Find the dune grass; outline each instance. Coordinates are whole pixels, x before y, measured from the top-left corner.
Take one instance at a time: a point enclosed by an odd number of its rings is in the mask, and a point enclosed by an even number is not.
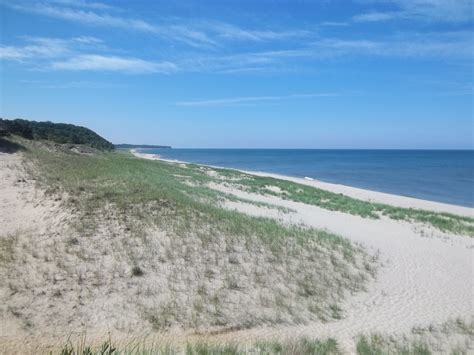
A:
[[[27,149],[24,155],[30,165],[30,174],[52,198],[61,200],[64,207],[73,212],[74,230],[65,243],[66,252],[93,267],[112,253],[116,263],[128,263],[126,274],[122,271],[117,274],[132,277],[138,297],[133,298],[142,319],[156,332],[177,326],[202,332],[211,329],[223,331],[248,328],[264,324],[285,324],[306,323],[313,320],[329,321],[345,316],[339,304],[347,295],[364,290],[369,280],[374,277],[378,265],[377,258],[344,238],[322,231],[299,226],[284,226],[269,218],[258,218],[221,208],[219,203],[229,197],[206,186],[213,179],[202,168],[138,159],[127,152],[97,152],[93,154],[80,154],[66,147],[37,142],[23,142]],[[101,279],[93,284],[104,284]],[[106,274],[104,269],[97,274]]]
[[[412,355],[430,355],[432,353],[427,344],[419,341],[415,341],[407,342],[409,341],[401,342],[391,341],[379,335],[373,335],[369,336],[361,336],[358,338],[356,350],[358,355],[380,355],[389,354]]]
[[[317,206],[328,210],[344,212],[363,217],[377,219],[383,216],[396,220],[402,220],[426,224],[442,231],[474,237],[474,218],[446,213],[440,213],[410,208],[395,207],[384,204],[363,201],[340,194],[293,182],[269,177],[256,176],[229,169],[207,168],[194,164],[177,164],[158,161],[154,161],[145,168],[144,162],[130,162],[130,153],[122,150],[109,156],[121,156],[121,163],[113,166],[101,163],[97,174],[105,173],[109,175],[116,175],[118,169],[130,169],[139,168],[145,179],[138,179],[142,186],[135,186],[136,192],[148,191],[150,184],[150,179],[153,179],[152,166],[158,166],[163,173],[159,178],[169,177],[165,181],[167,188],[171,183],[170,196],[173,200],[178,199],[182,201],[182,194],[175,194],[177,183],[182,191],[197,197],[215,201],[225,199],[232,200],[237,198],[213,191],[205,186],[211,181],[219,183],[225,182],[249,192],[276,196],[293,201]],[[119,196],[115,196],[104,188],[101,195],[96,195],[98,200],[103,196],[117,198],[115,202],[121,202]],[[85,167],[84,173],[91,168],[96,169],[94,162],[90,161]],[[266,187],[273,186],[280,188],[281,192],[275,192]],[[116,182],[116,186],[109,186],[110,189],[124,187],[128,187]],[[183,186],[183,182],[192,182],[192,186]],[[138,193],[136,201],[143,198],[143,194]],[[216,172],[217,176],[206,173],[210,171]],[[71,181],[65,176],[65,181]],[[256,203],[251,201],[244,201],[248,203]],[[132,175],[130,171],[125,174]],[[125,178],[124,174],[119,174]]]
[[[451,319],[439,324],[432,324],[422,327],[419,326],[413,327],[411,334],[399,335],[391,335],[374,333],[358,336],[356,340],[356,350],[358,355],[380,355],[391,354],[414,355],[429,355],[434,353],[439,354],[463,355],[472,353],[474,346],[474,320],[472,316],[464,319],[461,318]]]
[[[0,265],[9,263],[14,260],[15,249],[15,245],[17,242],[18,236],[15,234],[8,234],[10,235],[2,236],[0,234]]]
[[[213,181],[218,182],[226,182],[245,191],[254,193],[272,195],[289,200],[317,206],[328,210],[344,212],[363,217],[377,219],[383,216],[396,220],[402,220],[427,224],[442,231],[474,237],[474,218],[445,213],[440,213],[410,208],[395,207],[380,203],[368,202],[306,185],[270,177],[255,176],[229,169],[211,169],[219,173],[219,178]],[[201,167],[191,164],[187,165],[195,172],[199,171]],[[276,192],[267,188],[271,186],[278,187],[280,191]]]
[[[132,342],[122,346],[115,344],[111,339],[97,346],[87,345],[83,339],[75,344],[69,341],[59,352],[60,355],[173,355],[177,354],[190,355],[244,355],[248,354],[271,355],[337,355],[342,353],[336,340],[329,338],[325,340],[321,340],[305,338],[300,338],[296,340],[270,341],[262,341],[249,344],[241,343],[216,343],[204,341],[198,341],[188,342],[180,346],[163,343],[150,343]],[[50,355],[55,355],[55,352],[50,352]]]

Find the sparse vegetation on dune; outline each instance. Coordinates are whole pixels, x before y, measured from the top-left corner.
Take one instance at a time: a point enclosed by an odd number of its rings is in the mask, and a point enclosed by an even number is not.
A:
[[[468,321],[459,319],[450,320],[438,325],[430,325],[426,327],[413,327],[411,335],[398,336],[378,334],[361,335],[357,338],[356,349],[358,355],[377,355],[392,354],[415,355],[445,354],[458,355],[470,354],[474,349],[474,321],[472,318]]]
[[[188,340],[178,344],[168,340],[151,338],[136,339],[128,342],[117,342],[111,337],[103,343],[91,345],[84,334],[74,339],[69,338],[67,342],[56,351],[51,351],[51,355],[58,353],[62,355],[101,355],[105,354],[124,355],[178,354],[195,355],[245,355],[249,354],[268,355],[341,355],[347,353],[347,349],[341,346],[335,338],[317,339],[305,337],[260,340],[247,342],[231,341],[223,342],[200,339]],[[392,335],[373,333],[365,335],[360,335],[355,338],[352,353],[359,355],[383,355],[388,354],[399,355],[422,355],[441,354],[464,355],[471,353],[474,346],[474,324],[473,320],[453,319],[437,325],[430,325],[426,327],[414,327],[411,334],[399,335]]]
[[[315,320],[328,321],[345,316],[340,303],[349,294],[362,291],[375,273],[377,260],[361,248],[345,239],[326,232],[297,226],[284,226],[269,218],[258,218],[221,208],[219,204],[228,197],[207,187],[209,176],[202,170],[173,164],[137,159],[127,152],[97,152],[93,154],[81,154],[69,149],[57,149],[47,142],[23,141],[26,148],[25,156],[30,168],[30,174],[52,199],[60,199],[63,209],[71,212],[64,229],[57,230],[46,238],[37,238],[33,246],[31,237],[21,236],[16,244],[24,250],[22,260],[14,259],[5,266],[9,270],[15,270],[15,279],[8,285],[18,294],[34,292],[49,300],[29,308],[27,314],[17,311],[27,306],[19,300],[15,307],[19,319],[27,318],[30,329],[45,321],[84,324],[85,316],[106,317],[108,322],[122,331],[130,328],[160,331],[176,328],[199,333],[232,331],[267,324],[300,324]],[[36,266],[38,282],[54,279],[55,294],[50,298],[51,288],[46,286],[31,290],[26,280],[30,275],[23,273],[25,262]],[[51,312],[47,304],[54,302],[53,308],[87,289],[86,297],[77,301],[67,317]],[[102,298],[114,305],[106,316],[96,312]],[[189,179],[198,184],[191,187]]]
[[[232,184],[232,186],[248,192],[277,196],[284,199],[316,206],[333,211],[338,211],[363,217],[377,219],[383,216],[396,220],[403,220],[411,222],[417,222],[429,225],[442,231],[474,237],[474,218],[460,216],[447,213],[440,213],[410,208],[401,208],[379,203],[368,202],[317,188],[271,177],[264,177],[247,174],[235,170],[225,169],[213,169],[218,173],[219,179],[213,179],[217,182],[224,182]],[[189,169],[199,170],[199,166],[188,164]],[[277,191],[268,188],[269,186],[276,187]]]
[[[181,345],[173,345],[164,341],[160,342],[152,341],[135,341],[122,346],[115,344],[111,339],[97,346],[93,346],[87,345],[84,338],[76,342],[68,341],[58,353],[62,355],[155,355],[176,355],[180,354],[187,355],[242,355],[251,354],[268,355],[272,354],[279,355],[338,355],[342,353],[336,340],[331,338],[324,340],[314,340],[307,338],[300,338],[296,340],[268,341],[253,342],[249,344],[233,342],[224,343],[220,343],[204,341],[195,341],[187,342]],[[56,354],[51,351],[51,355]]]

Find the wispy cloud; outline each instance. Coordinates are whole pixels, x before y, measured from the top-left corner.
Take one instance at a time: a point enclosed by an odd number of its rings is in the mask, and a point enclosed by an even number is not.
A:
[[[472,37],[470,31],[452,31],[454,32],[414,33],[408,32],[377,39],[363,38],[358,39],[338,37],[320,37],[300,48],[239,53],[228,55],[203,56],[194,58],[183,64],[183,67],[198,71],[205,71],[227,73],[252,72],[262,72],[269,69],[276,70],[286,70],[290,68],[303,68],[307,67],[314,68],[318,63],[336,58],[346,58],[351,61],[356,57],[374,57],[403,58],[415,60],[444,60],[451,59],[463,61],[472,59],[473,46]]]
[[[96,2],[96,6],[91,7],[91,3],[80,2],[83,6],[72,5],[73,1],[58,1],[47,3],[34,1],[32,2],[23,2],[16,4],[9,4],[8,6],[15,10],[32,13],[91,26],[117,28],[129,31],[137,31],[156,35],[168,39],[182,42],[192,46],[206,46],[213,45],[216,43],[203,32],[180,25],[158,26],[150,23],[145,20],[118,16],[107,11],[108,7],[98,6],[101,4]]]
[[[448,22],[456,23],[472,21],[474,17],[472,0],[373,0],[368,2],[374,4],[380,3],[391,4],[397,7],[398,11],[379,12],[374,10],[354,16],[353,20],[357,22],[377,22],[398,19],[405,19],[423,21]]]
[[[208,21],[200,24],[205,28],[219,38],[238,40],[259,42],[266,41],[274,41],[300,37],[308,37],[313,32],[305,30],[286,30],[282,31],[266,30],[255,30],[245,29],[231,24],[214,21]]]
[[[148,32],[155,32],[155,27],[145,21],[136,19],[132,19],[111,15],[107,13],[98,13],[94,11],[73,7],[61,7],[49,4],[39,3],[36,2],[31,4],[11,5],[11,7],[17,10],[34,13],[42,15],[90,25],[130,29]]]
[[[325,21],[319,24],[321,26],[340,27],[345,27],[350,25],[349,22],[331,21]]]
[[[19,80],[20,83],[26,86],[33,86],[46,89],[85,89],[83,88],[92,89],[101,89],[124,88],[128,86],[122,82],[121,84],[114,83],[110,83],[94,81],[79,81],[57,82],[42,81],[32,80]]]
[[[290,38],[306,37],[313,32],[300,29],[278,31],[266,29],[246,29],[229,23],[207,20],[175,20],[163,19],[159,25],[137,18],[118,16],[115,12],[111,13],[106,5],[99,3],[91,3],[83,1],[76,3],[70,0],[56,0],[47,3],[34,0],[7,5],[18,11],[22,11],[92,26],[118,28],[129,31],[136,31],[151,34],[170,41],[183,43],[196,48],[215,48],[227,41],[249,41],[253,42],[278,41]]]
[[[256,104],[261,104],[266,102],[299,99],[305,99],[325,97],[333,97],[339,95],[335,93],[311,93],[309,94],[295,94],[280,96],[261,96],[245,97],[241,97],[218,99],[197,100],[185,101],[176,102],[174,105],[179,106],[204,107],[233,106],[237,105]]]
[[[83,36],[66,39],[35,37],[24,37],[28,44],[22,46],[0,46],[0,59],[6,61],[14,61],[31,64],[35,69],[48,70],[91,71],[109,71],[140,74],[145,73],[160,73],[167,74],[177,71],[177,65],[168,61],[164,61],[146,60],[138,58],[112,55],[107,55],[100,53],[89,53],[103,47],[103,43],[100,39],[88,36]]]
[[[50,3],[55,3],[61,5],[65,5],[69,6],[82,8],[97,9],[114,9],[114,7],[110,5],[98,2],[93,2],[82,0],[49,0]]]
[[[81,37],[76,37],[68,39],[64,39],[41,37],[24,37],[24,38],[28,44],[21,46],[0,46],[0,59],[7,60],[21,61],[30,60],[39,60],[47,58],[54,58],[67,56],[73,53],[76,45],[86,48],[95,48],[95,46],[101,44],[102,40],[94,37],[86,36]]]
[[[28,39],[29,44],[24,46],[0,46],[0,59],[9,60],[23,60],[33,58],[39,59],[40,58],[51,58],[63,55],[69,52],[68,41],[58,39],[46,38],[29,38]]]
[[[176,71],[178,67],[174,64],[169,62],[156,62],[135,58],[130,58],[115,56],[94,55],[88,54],[86,55],[81,55],[70,58],[64,61],[53,62],[51,66],[54,69],[59,70],[82,71],[113,71],[133,73],[137,74],[142,73],[171,73]]]
[[[374,11],[370,12],[357,15],[353,17],[353,20],[357,22],[378,22],[390,20],[395,18],[398,16],[400,16],[399,13],[389,12],[377,12]]]

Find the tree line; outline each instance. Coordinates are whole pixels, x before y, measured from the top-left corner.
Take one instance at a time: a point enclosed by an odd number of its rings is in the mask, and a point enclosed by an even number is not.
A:
[[[70,124],[60,123],[31,121],[22,119],[9,120],[0,118],[0,136],[17,135],[30,140],[47,140],[62,144],[81,144],[88,145],[95,148],[103,150],[114,150],[113,144],[97,134],[93,131],[87,128]]]

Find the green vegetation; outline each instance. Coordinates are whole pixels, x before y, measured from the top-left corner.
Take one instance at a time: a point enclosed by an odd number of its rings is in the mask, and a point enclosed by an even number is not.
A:
[[[235,343],[214,343],[201,341],[195,342],[189,342],[182,346],[172,346],[168,344],[145,343],[133,342],[122,347],[115,344],[110,340],[96,347],[86,345],[82,339],[76,346],[69,341],[58,354],[63,355],[166,355],[178,354],[193,355],[244,355],[248,354],[271,355],[335,355],[342,354],[337,343],[334,339],[330,338],[326,340],[314,340],[306,338],[301,338],[297,340],[256,342],[252,344],[247,345]],[[51,355],[56,354],[51,351]]]
[[[104,150],[114,150],[113,144],[109,142],[88,128],[77,126],[70,124],[30,121],[21,119],[9,120],[0,118],[0,136],[16,135],[31,140],[46,140],[61,144],[81,144]]]
[[[377,219],[383,216],[396,220],[402,220],[421,223],[430,225],[442,231],[466,235],[474,237],[474,218],[459,216],[447,213],[440,213],[408,208],[400,208],[378,203],[367,202],[310,186],[300,184],[289,181],[268,177],[262,177],[250,175],[233,170],[215,169],[219,174],[221,178],[214,181],[219,182],[226,182],[245,191],[254,193],[272,195],[285,199],[317,206],[328,210],[344,212],[363,217]],[[277,187],[281,190],[277,192],[268,189],[268,185]],[[188,165],[195,170],[199,168],[194,165]]]
[[[11,235],[1,236],[0,234],[0,265],[8,263],[14,260],[14,248],[17,241],[18,237],[17,235]]]
[[[337,341],[333,338],[329,338],[323,341],[305,338],[302,338],[292,341],[281,342],[277,341],[257,342],[255,346],[255,353],[260,354],[297,354],[334,355],[341,354]]]
[[[379,335],[372,335],[369,337],[363,336],[359,337],[357,344],[357,355],[380,355],[389,354],[412,355],[430,355],[431,353],[427,344],[415,341],[409,342],[401,342],[391,341]]]
[[[204,341],[189,342],[182,346],[172,346],[168,343],[163,341],[159,342],[152,341],[142,342],[135,341],[122,346],[115,345],[110,339],[105,343],[95,347],[86,346],[85,338],[83,337],[74,346],[70,340],[64,347],[61,354],[81,355],[86,354],[107,354],[102,349],[115,349],[109,354],[161,354],[218,355],[251,354],[267,355],[276,354],[281,355],[285,354],[303,355],[307,354],[326,355],[346,354],[334,338],[328,338],[323,340],[300,337],[293,339],[256,341],[252,343],[224,343]],[[397,336],[377,334],[361,335],[354,339],[354,350],[359,355],[383,355],[387,354],[400,355],[429,355],[435,353],[458,355],[469,354],[473,346],[474,320],[467,321],[460,319],[454,319],[437,325],[431,325],[427,327],[414,327],[411,335],[401,335]]]
[[[468,321],[461,319],[452,319],[437,325],[430,325],[426,327],[413,327],[411,335],[397,336],[390,336],[379,334],[362,335],[357,338],[356,350],[358,355],[380,355],[391,354],[414,355],[428,355],[434,353],[438,353],[456,355],[467,354],[473,349],[474,331],[474,319],[472,318]]]
[[[269,218],[258,218],[222,208],[221,203],[230,197],[206,186],[211,179],[205,171],[197,168],[135,158],[128,151],[100,152],[84,155],[69,150],[55,149],[49,143],[21,140],[27,149],[24,155],[30,163],[30,175],[55,199],[61,198],[65,208],[74,212],[74,232],[65,242],[67,252],[82,260],[96,264],[94,260],[113,253],[115,261],[127,263],[126,276],[138,284],[141,297],[137,299],[140,316],[156,331],[178,325],[200,331],[250,328],[262,324],[285,324],[304,323],[318,319],[324,321],[344,317],[344,312],[338,305],[348,294],[363,291],[367,281],[375,275],[377,259],[344,238],[326,232],[299,226],[284,226]],[[167,290],[166,298],[162,296],[161,289],[150,287],[158,277]],[[161,303],[152,301],[160,296]]]
[[[103,355],[107,354],[120,355],[182,354],[191,355],[244,355],[248,354],[269,355],[334,355],[345,354],[336,340],[331,337],[323,340],[301,337],[293,339],[256,341],[251,343],[195,341],[189,341],[183,345],[172,345],[168,342],[151,340],[129,342],[124,345],[117,345],[110,339],[100,345],[94,346],[87,345],[86,337],[81,337],[75,345],[70,339],[58,354],[65,355]],[[473,322],[468,322],[458,319],[445,322],[437,326],[430,326],[426,328],[413,328],[413,336],[390,336],[378,334],[362,335],[355,339],[354,350],[359,355],[383,355],[387,354],[400,355],[428,355],[436,353],[459,355],[469,354],[472,349]]]

